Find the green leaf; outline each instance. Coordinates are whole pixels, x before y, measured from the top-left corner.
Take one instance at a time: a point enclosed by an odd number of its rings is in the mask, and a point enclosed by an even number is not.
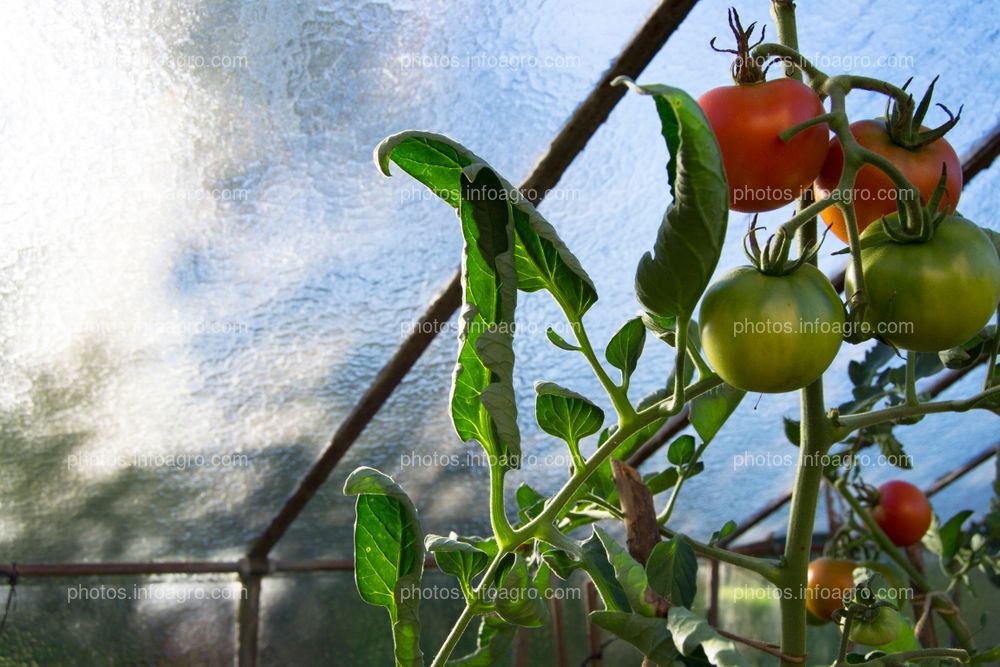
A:
[[[581,395],[550,382],[536,382],[535,389],[537,394],[536,405],[536,418],[541,429],[549,434],[562,439],[574,445],[584,438],[597,432],[602,426],[604,419],[604,412],[596,405]]]
[[[672,634],[676,648],[684,655],[691,655],[700,645],[711,663],[720,667],[746,667],[747,663],[731,641],[722,637],[711,627],[706,619],[685,608],[674,606],[669,610],[667,620],[668,631]]]
[[[517,189],[501,178],[501,183],[510,196],[515,237],[515,257],[518,289],[529,292],[546,289],[575,316],[581,317],[597,299],[596,289],[577,259],[562,242],[552,227]],[[442,135],[417,131],[407,131],[387,137],[375,149],[375,161],[382,173],[388,176],[390,160],[426,186],[444,201],[454,207],[459,207],[460,177],[463,170],[472,164],[485,162],[460,144]]]
[[[512,567],[506,573],[496,591],[495,603],[497,612],[504,620],[517,625],[528,627],[540,627],[548,620],[548,608],[538,591],[534,586],[529,575],[524,555],[517,554]]]
[[[972,338],[961,346],[939,352],[939,358],[944,367],[955,370],[966,368],[978,362],[983,354],[993,342],[997,334],[997,326],[990,324]]]
[[[644,481],[649,488],[652,495],[654,496],[675,486],[679,479],[680,475],[677,467],[671,467],[661,472],[644,478]]]
[[[542,511],[546,498],[527,484],[522,482],[515,493],[515,499],[519,508],[519,517],[523,523],[527,523]]]
[[[688,318],[692,314],[718,263],[726,233],[729,194],[720,151],[714,134],[704,114],[694,99],[681,90],[667,86],[639,86],[624,76],[615,81],[624,82],[634,91],[653,96],[670,156],[667,167],[673,201],[664,215],[652,253],[645,254],[640,261],[636,275],[636,292],[639,300],[647,310],[662,317]]]
[[[661,317],[652,313],[644,311],[639,315],[645,327],[651,331],[656,336],[670,345],[675,347],[677,318],[672,316],[670,317]]]
[[[691,606],[695,599],[697,587],[697,561],[695,553],[682,536],[678,535],[669,541],[659,542],[651,553],[646,568],[649,585],[655,592],[664,597],[669,597],[673,605]]]
[[[623,325],[614,335],[608,344],[605,354],[609,363],[622,372],[623,382],[628,380],[636,368],[644,347],[646,334],[646,329],[641,318],[636,317]]]
[[[460,348],[452,386],[451,410],[456,432],[465,441],[475,440],[481,443],[491,460],[509,469],[519,467],[520,443],[513,383],[514,352],[512,347],[516,298],[511,212],[500,179],[485,165],[472,165],[461,172],[459,212],[465,242],[461,272],[464,297],[459,338]]]
[[[719,531],[714,531],[708,543],[713,546],[736,530],[737,526],[736,522],[733,520],[728,520]]]
[[[863,429],[863,434],[868,436],[878,445],[885,460],[902,469],[912,469],[912,460],[904,449],[903,443],[898,440],[893,431],[893,424],[885,423]]]
[[[696,448],[694,436],[689,435],[682,435],[672,442],[668,449],[668,461],[675,466],[681,466],[689,462],[694,454]]]
[[[655,607],[647,598],[648,581],[645,569],[612,537],[599,527],[595,526],[594,530],[604,547],[609,561],[614,569],[615,575],[623,590],[632,610],[642,615],[651,617],[655,615]]]
[[[595,532],[591,534],[590,538],[581,544],[581,567],[585,570],[598,591],[606,609],[613,611],[627,611],[629,607],[629,601],[624,590],[617,580],[614,569],[607,557],[607,552]]]
[[[517,628],[496,615],[491,614],[483,617],[478,636],[476,650],[469,654],[455,659],[449,660],[447,664],[452,667],[489,667],[495,664],[510,654],[511,646],[516,635]]]
[[[951,518],[941,526],[938,532],[940,537],[942,549],[940,554],[944,561],[954,558],[962,544],[962,526],[969,517],[973,515],[973,511],[969,510],[965,510],[960,512]]]
[[[657,618],[650,618],[636,614],[620,611],[594,611],[588,617],[596,625],[611,633],[634,646],[645,656],[661,667],[669,667],[676,658],[676,651],[665,620]]]
[[[544,563],[546,564],[553,574],[565,581],[571,576],[573,572],[581,568],[583,563],[573,559],[570,554],[563,550],[540,542],[539,551]]]
[[[703,441],[707,443],[711,441],[736,409],[745,395],[745,392],[725,384],[721,384],[694,399],[690,405],[690,420],[696,431]]]
[[[446,574],[456,577],[467,587],[470,583],[472,578],[486,567],[489,561],[489,557],[487,553],[466,542],[460,541],[455,533],[451,533],[448,537],[429,535],[425,538],[425,549],[433,554],[440,570]]]
[[[801,438],[801,425],[799,421],[787,417],[783,417],[784,434],[789,441],[795,446],[799,446]]]
[[[878,341],[874,346],[869,349],[861,361],[851,361],[848,366],[848,375],[854,385],[859,386],[871,385],[878,373],[879,369],[894,358],[896,354],[892,347]]]
[[[550,342],[551,342],[558,348],[568,351],[582,351],[579,346],[571,344],[559,335],[555,330],[550,327],[546,328],[546,335]]]
[[[397,667],[424,665],[419,643],[420,627],[419,616],[420,582],[423,570],[424,556],[420,525],[416,509],[406,494],[391,478],[372,468],[360,466],[345,481],[344,495],[356,495],[355,550],[355,578],[358,591],[364,601],[387,609],[391,619]]]

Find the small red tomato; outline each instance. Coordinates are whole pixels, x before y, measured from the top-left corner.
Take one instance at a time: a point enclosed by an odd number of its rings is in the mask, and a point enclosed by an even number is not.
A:
[[[851,124],[850,129],[860,145],[888,159],[917,189],[925,203],[929,201],[939,181],[943,165],[947,168],[946,195],[939,208],[954,212],[960,197],[963,181],[961,162],[951,145],[943,137],[918,148],[910,149],[895,143],[888,132],[884,120],[861,120]],[[876,167],[866,164],[858,171],[851,197],[854,203],[859,234],[875,220],[897,211],[897,190],[892,180]],[[815,184],[816,199],[826,197],[838,185],[843,169],[843,151],[838,138],[831,142],[825,162]],[[843,214],[837,206],[830,206],[821,213],[823,220],[839,238],[846,243],[848,238]]]
[[[852,561],[821,557],[811,562],[808,567],[806,602],[807,610],[824,623],[831,620],[834,612],[849,602],[854,589],[853,571],[857,565]]]
[[[698,100],[718,140],[729,186],[731,209],[742,212],[762,212],[776,209],[797,199],[819,174],[829,147],[829,131],[826,123],[810,127],[785,142],[778,136],[784,130],[825,113],[820,99],[808,86],[795,79],[781,78],[764,82],[724,86],[710,90]]]
[[[905,547],[919,543],[931,524],[932,508],[926,495],[917,487],[904,481],[896,480],[885,483],[879,489],[879,501],[871,513],[874,520],[896,546]]]

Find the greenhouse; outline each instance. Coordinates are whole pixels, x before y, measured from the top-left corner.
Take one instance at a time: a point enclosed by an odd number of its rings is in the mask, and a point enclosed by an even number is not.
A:
[[[13,1],[3,6],[3,292],[0,296],[3,519],[0,523],[0,665],[422,665],[589,666],[1000,665],[1000,309],[1000,224],[991,208],[1000,191],[1000,98],[992,79],[1000,36],[993,3],[628,0],[617,2],[166,0]]]

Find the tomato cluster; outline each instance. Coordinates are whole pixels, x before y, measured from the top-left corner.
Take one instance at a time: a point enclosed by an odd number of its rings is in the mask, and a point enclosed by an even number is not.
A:
[[[962,169],[957,155],[943,135],[959,119],[956,115],[942,127],[932,131],[920,125],[933,85],[915,115],[891,106],[885,120],[860,120],[849,127],[859,147],[890,162],[920,195],[919,209],[925,219],[902,223],[897,212],[898,186],[883,170],[868,163],[858,170],[849,201],[832,203],[821,214],[833,233],[846,242],[848,234],[840,204],[853,205],[861,238],[860,251],[867,299],[862,336],[877,336],[900,349],[931,353],[960,346],[978,334],[995,313],[1000,296],[1000,258],[990,238],[976,225],[954,214],[962,189]],[[831,139],[821,100],[810,87],[790,77],[767,81],[748,51],[749,31],[735,23],[739,55],[733,66],[734,85],[717,87],[698,99],[719,144],[732,210],[753,213],[773,210],[798,199],[805,190],[813,189],[817,198],[835,197],[844,169],[844,151],[839,138]],[[741,267],[723,277],[706,292],[700,315],[705,356],[722,379],[734,387],[755,392],[784,392],[802,388],[821,376],[835,357],[845,330],[844,308],[826,277],[809,266],[784,271],[781,266],[767,268],[756,262],[756,268]],[[847,294],[854,295],[859,286],[852,266],[846,277]]]

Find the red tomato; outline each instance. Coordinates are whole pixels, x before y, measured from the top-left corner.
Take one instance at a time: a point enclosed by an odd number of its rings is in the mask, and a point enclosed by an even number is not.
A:
[[[800,132],[786,143],[778,136],[782,131],[824,113],[824,109],[817,95],[804,83],[787,77],[761,83],[723,86],[709,91],[698,100],[719,142],[730,191],[730,209],[743,212],[760,212],[776,209],[795,200],[816,177],[822,167],[828,148],[829,129],[825,123]]]
[[[926,495],[917,487],[904,481],[896,480],[885,483],[879,489],[879,499],[878,504],[871,513],[876,522],[896,546],[907,547],[920,541],[930,526],[932,515],[932,508]]]
[[[940,208],[947,206],[950,213],[955,211],[963,184],[961,161],[946,139],[941,138],[914,150],[896,144],[888,134],[884,120],[863,120],[850,124],[852,133],[860,145],[888,159],[918,190],[924,202],[929,201],[941,176],[942,163],[947,167],[946,195]],[[858,172],[852,195],[856,211],[859,233],[874,221],[897,210],[897,191],[891,179],[875,166],[865,164]],[[843,170],[843,152],[839,139],[834,138],[830,145],[826,160],[815,183],[816,199],[826,197],[837,186]],[[844,218],[839,208],[832,206],[822,212],[823,219],[837,236],[846,243],[848,239]]]

